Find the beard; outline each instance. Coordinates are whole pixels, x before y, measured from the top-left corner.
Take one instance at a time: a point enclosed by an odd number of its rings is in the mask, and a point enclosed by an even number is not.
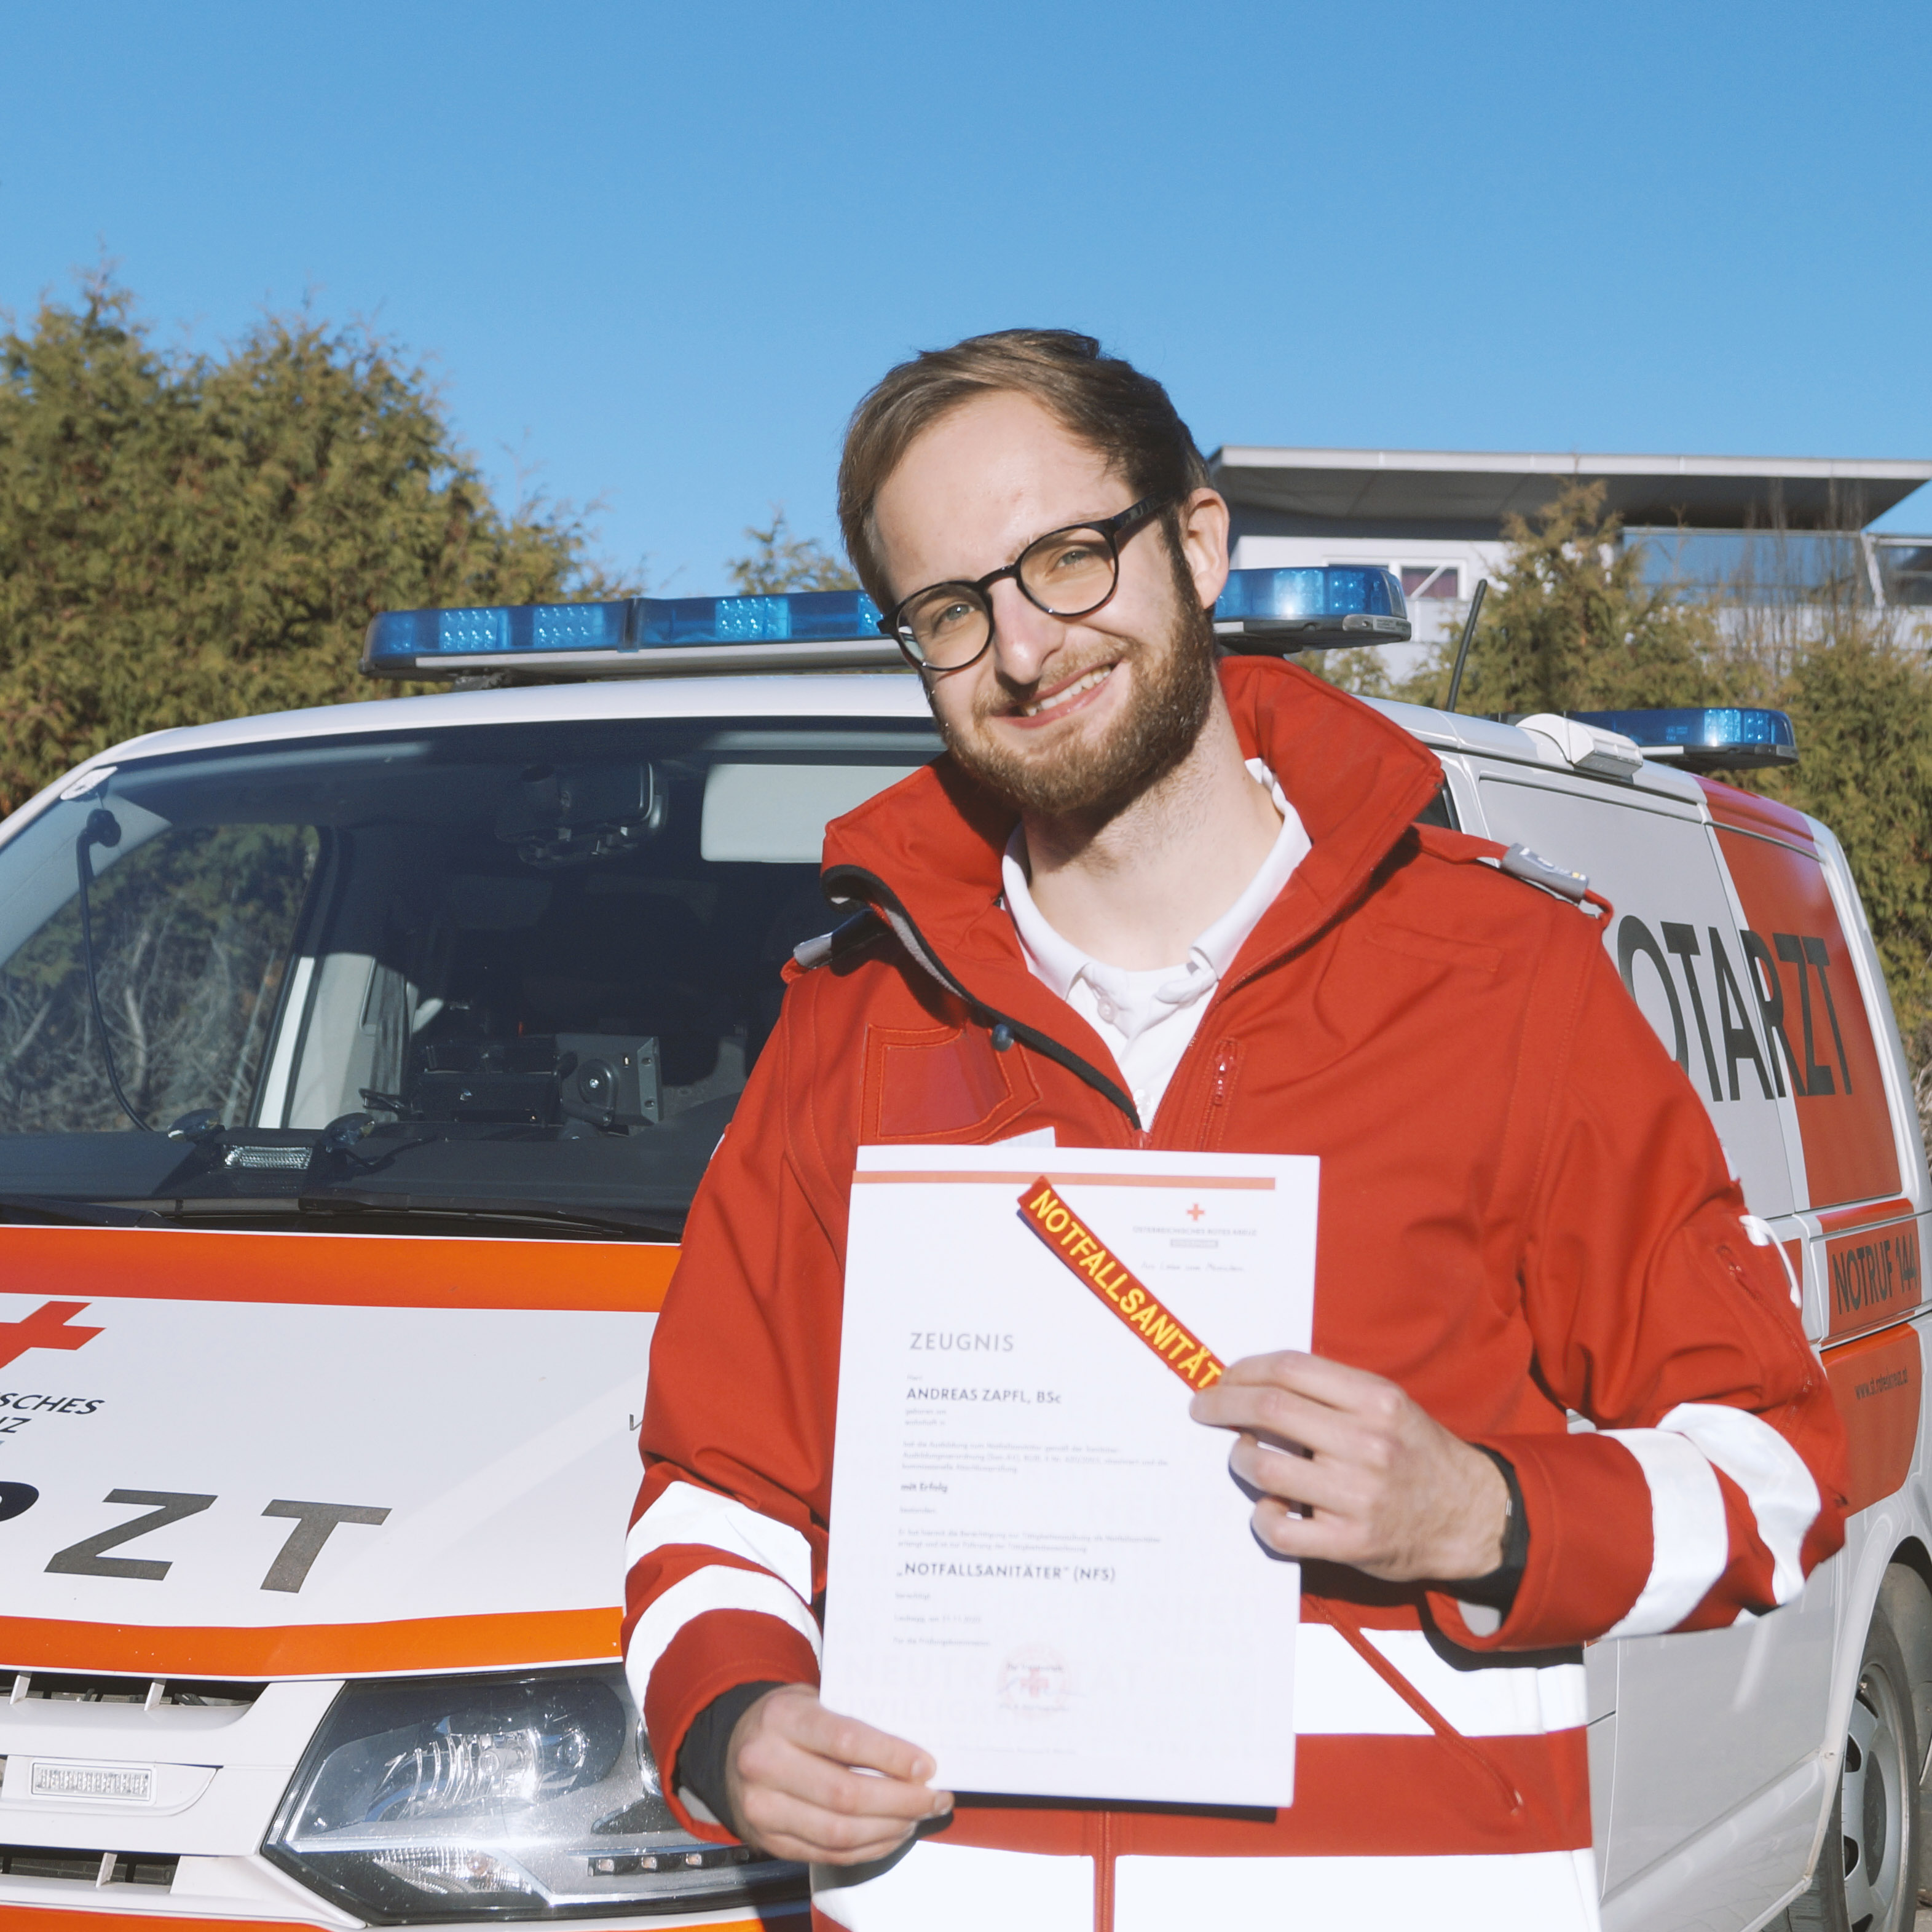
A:
[[[956,730],[938,719],[950,752],[965,772],[1023,814],[1049,818],[1079,818],[1096,827],[1110,820],[1176,767],[1192,749],[1209,714],[1216,682],[1211,616],[1197,605],[1191,582],[1185,584],[1175,620],[1163,640],[1128,639],[1118,651],[1118,665],[1130,670],[1129,708],[1105,736],[1030,754],[1001,743],[987,728],[987,721],[1016,709],[1013,694],[994,683],[975,706],[970,727]],[[1078,677],[1083,668],[1073,664],[1064,674]]]

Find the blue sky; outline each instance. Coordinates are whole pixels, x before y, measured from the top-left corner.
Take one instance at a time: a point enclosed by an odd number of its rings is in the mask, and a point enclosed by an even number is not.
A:
[[[1221,443],[1932,457],[1931,9],[1922,0],[1826,8],[1771,0],[1606,6],[1229,4],[706,4],[370,3],[46,6],[7,0],[0,146],[0,303],[21,320],[104,251],[166,339],[214,348],[267,306],[370,321],[433,366],[457,429],[502,491],[600,503],[598,548],[612,563],[682,595],[717,590],[745,526],[781,501],[800,531],[832,536],[832,478],[842,422],[860,392],[907,350],[1020,322],[1083,327],[1163,377],[1205,449]],[[1932,490],[1887,522],[1932,530]]]

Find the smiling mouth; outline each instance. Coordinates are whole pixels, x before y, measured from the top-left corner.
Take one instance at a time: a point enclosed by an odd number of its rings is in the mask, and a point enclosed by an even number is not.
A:
[[[1105,682],[1118,666],[1112,662],[1095,668],[1048,694],[1018,708],[1018,716],[1030,719],[1048,716]]]

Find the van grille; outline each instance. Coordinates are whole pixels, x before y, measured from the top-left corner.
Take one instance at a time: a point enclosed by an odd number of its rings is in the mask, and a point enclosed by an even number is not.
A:
[[[0,1845],[0,1876],[65,1881],[98,1888],[111,1885],[136,1885],[166,1888],[172,1886],[179,1860],[176,1856],[116,1853],[74,1849]]]
[[[166,1706],[244,1707],[251,1705],[267,1687],[262,1682],[158,1679],[134,1676],[0,1670],[0,1697],[13,1704],[36,1700],[141,1706],[151,1708]]]

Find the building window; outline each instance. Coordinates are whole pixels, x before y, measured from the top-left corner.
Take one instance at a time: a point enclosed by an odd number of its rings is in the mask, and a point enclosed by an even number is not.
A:
[[[1876,546],[1879,566],[1888,604],[1916,608],[1932,608],[1932,541],[1921,537],[1880,540]]]
[[[1400,572],[1405,598],[1412,602],[1420,599],[1456,601],[1460,598],[1460,566],[1453,564],[1403,566]]]

